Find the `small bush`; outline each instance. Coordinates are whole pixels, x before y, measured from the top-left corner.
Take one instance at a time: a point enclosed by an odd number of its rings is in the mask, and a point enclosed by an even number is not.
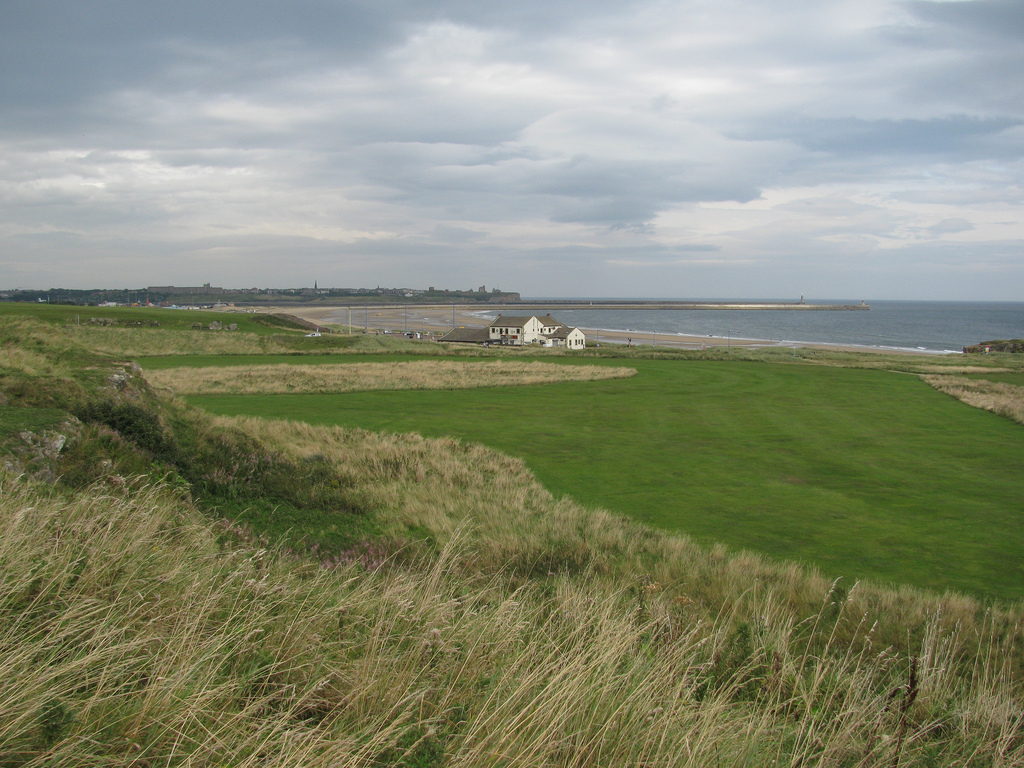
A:
[[[172,462],[176,457],[175,443],[164,430],[156,413],[139,404],[106,400],[89,402],[76,409],[75,415],[84,422],[104,424],[142,449],[148,451],[158,458]]]
[[[66,737],[75,720],[74,714],[62,699],[57,698],[46,703],[39,712],[39,722],[40,740],[43,747],[50,748],[59,741]]]

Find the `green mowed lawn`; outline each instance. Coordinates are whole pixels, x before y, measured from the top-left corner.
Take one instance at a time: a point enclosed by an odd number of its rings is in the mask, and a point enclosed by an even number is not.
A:
[[[138,322],[143,327],[152,327],[151,323],[156,322],[164,330],[191,330],[193,323],[207,325],[216,320],[225,325],[235,323],[240,331],[264,335],[282,334],[282,330],[267,316],[238,312],[218,312],[207,310],[193,310],[150,307],[108,307],[0,302],[0,318],[24,316],[47,322],[59,324],[87,324],[93,319],[115,320],[120,324],[130,325]]]
[[[637,367],[639,375],[628,380],[472,390],[379,392],[330,395],[218,396],[189,398],[194,403],[217,413],[257,415],[398,432],[458,436],[522,457],[549,490],[699,539],[817,565],[827,574],[852,580],[864,578],[1015,599],[1024,595],[1024,428],[936,392],[914,376],[880,371],[747,362],[628,360],[603,363]]]

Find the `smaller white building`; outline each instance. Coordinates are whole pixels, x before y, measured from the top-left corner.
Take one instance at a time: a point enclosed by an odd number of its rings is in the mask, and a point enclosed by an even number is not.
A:
[[[585,334],[578,328],[569,328],[565,326],[560,326],[553,334],[547,335],[544,345],[548,347],[564,347],[568,349],[585,349]]]

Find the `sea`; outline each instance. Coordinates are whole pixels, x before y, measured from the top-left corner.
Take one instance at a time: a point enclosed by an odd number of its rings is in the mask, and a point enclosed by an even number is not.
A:
[[[556,319],[571,327],[629,331],[644,335],[636,340],[647,344],[658,335],[703,336],[720,339],[755,340],[779,346],[813,344],[860,347],[885,350],[907,350],[938,354],[960,353],[967,346],[986,341],[1024,338],[1024,302],[884,301],[868,301],[869,309],[853,311],[751,310],[619,310],[557,309]],[[808,303],[831,305],[857,304],[861,301],[828,300]],[[758,302],[750,299],[721,300],[716,302]]]

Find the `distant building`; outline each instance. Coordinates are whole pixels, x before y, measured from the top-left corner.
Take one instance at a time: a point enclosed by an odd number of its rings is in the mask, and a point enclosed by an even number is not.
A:
[[[540,317],[532,315],[530,316],[499,316],[488,327],[490,341],[503,344],[508,344],[517,346],[541,341],[541,337],[554,333],[562,324],[549,315]]]
[[[570,349],[581,349],[585,348],[585,334],[578,328],[569,328],[565,326],[560,326],[554,333],[548,334],[543,342],[545,346],[554,347],[564,347]]]
[[[147,289],[149,293],[154,294],[183,295],[222,295],[226,290],[221,287],[213,287],[209,282],[200,287],[152,286]]]
[[[439,340],[467,343],[488,343],[511,346],[520,346],[537,344],[548,347],[563,347],[569,349],[583,349],[585,345],[585,334],[578,328],[569,328],[549,315],[541,316],[500,316],[485,328],[462,328],[454,329]]]

